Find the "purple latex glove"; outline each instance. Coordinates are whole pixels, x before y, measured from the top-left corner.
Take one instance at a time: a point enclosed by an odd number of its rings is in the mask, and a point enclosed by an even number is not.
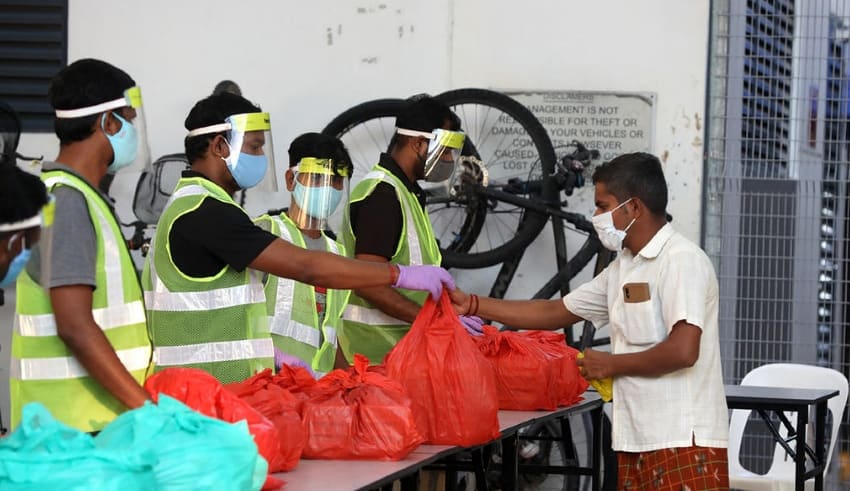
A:
[[[429,291],[434,300],[439,300],[444,285],[451,289],[455,289],[455,283],[449,272],[439,266],[424,265],[410,266],[398,265],[399,273],[396,283],[391,286],[402,288],[416,290]]]
[[[275,371],[278,371],[284,364],[293,367],[299,367],[308,370],[312,376],[313,372],[309,364],[297,357],[283,352],[275,347],[274,350],[274,359]]]
[[[468,333],[473,336],[483,336],[483,329],[484,321],[480,317],[476,316],[472,316],[460,315],[459,318],[462,324]]]

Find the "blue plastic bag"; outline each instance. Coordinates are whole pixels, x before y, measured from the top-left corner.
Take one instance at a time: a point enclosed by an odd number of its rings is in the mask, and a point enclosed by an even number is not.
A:
[[[97,448],[91,436],[57,421],[41,403],[30,403],[23,408],[21,423],[9,436],[0,440],[0,488],[4,491],[31,491],[49,489],[60,489],[64,491],[88,490],[111,491],[145,491],[157,488],[154,473],[155,456],[149,453],[134,451]]]
[[[260,455],[245,422],[229,423],[204,416],[172,398],[160,393],[158,404],[146,403],[143,407],[123,413],[105,428],[94,440],[96,447],[103,450],[133,449],[141,454],[152,454],[156,458],[153,470],[156,483],[155,489],[173,491],[206,489],[227,490],[260,490],[266,478],[268,464]]]

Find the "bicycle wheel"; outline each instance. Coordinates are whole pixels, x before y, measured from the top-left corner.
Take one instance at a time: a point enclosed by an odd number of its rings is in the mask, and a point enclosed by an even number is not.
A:
[[[354,171],[351,181],[351,187],[361,180],[370,169],[378,162],[379,154],[386,151],[391,138],[395,130],[395,119],[406,102],[402,99],[379,99],[362,103],[352,107],[336,117],[321,131],[325,134],[336,137],[343,141],[353,161]]]
[[[526,210],[521,207],[494,200],[488,200],[476,194],[475,187],[466,185],[471,182],[486,185],[504,190],[514,179],[513,192],[518,195],[551,203],[557,203],[558,190],[554,181],[550,179],[555,163],[555,152],[546,130],[529,110],[511,97],[495,91],[480,89],[456,89],[438,95],[460,118],[469,143],[463,154],[477,158],[461,168],[446,185],[450,199],[442,201],[433,200],[428,209],[435,234],[441,244],[458,244],[458,247],[445,247],[443,265],[460,268],[481,268],[497,264],[516,254],[532,242],[549,219],[546,215]],[[476,164],[479,168],[469,173]]]

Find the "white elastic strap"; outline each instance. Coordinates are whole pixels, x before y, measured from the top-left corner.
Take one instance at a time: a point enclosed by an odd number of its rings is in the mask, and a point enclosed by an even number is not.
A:
[[[434,139],[434,134],[430,132],[426,132],[401,128],[396,128],[396,133],[406,136],[417,137],[424,137],[430,139]]]
[[[69,119],[82,117],[97,114],[109,110],[129,106],[125,98],[121,96],[121,98],[91,106],[70,110],[56,109],[55,114],[57,118],[65,119]]]
[[[10,364],[10,376],[15,379],[22,380],[57,380],[78,378],[90,375],[75,357],[68,357],[34,358],[21,359],[13,357]],[[128,371],[146,370],[150,362],[151,350],[149,346],[140,347],[116,351],[117,356]]]
[[[177,346],[162,346],[154,348],[154,363],[158,366],[168,366],[207,363],[264,358],[272,358],[274,354],[274,348],[270,338],[264,339],[253,339],[237,341],[205,343]]]
[[[41,217],[40,213],[38,213],[31,217],[15,222],[0,224],[0,232],[16,231],[30,228],[41,225]]]
[[[201,135],[205,134],[218,133],[228,130],[232,130],[232,125],[229,123],[222,123],[199,128],[188,131],[187,138]]]

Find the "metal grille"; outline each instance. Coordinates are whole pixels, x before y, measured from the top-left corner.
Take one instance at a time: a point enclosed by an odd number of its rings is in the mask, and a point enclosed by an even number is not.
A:
[[[847,376],[850,357],[850,317],[848,251],[850,210],[846,203],[850,185],[847,172],[850,143],[850,3],[825,0],[717,0],[712,3],[711,40],[703,242],[716,267],[720,284],[721,345],[726,383],[737,383],[752,369],[765,363],[784,362],[815,364],[839,370]],[[744,465],[757,472],[766,472],[773,454],[765,456],[772,439],[755,424],[746,430],[756,437],[742,451]],[[846,410],[827,482],[831,490],[849,485],[850,481],[841,481],[841,453],[850,457],[850,431]]]
[[[24,131],[52,131],[53,113],[47,99],[48,88],[51,78],[67,63],[67,30],[68,0],[0,0],[0,98],[12,106],[20,116]]]

